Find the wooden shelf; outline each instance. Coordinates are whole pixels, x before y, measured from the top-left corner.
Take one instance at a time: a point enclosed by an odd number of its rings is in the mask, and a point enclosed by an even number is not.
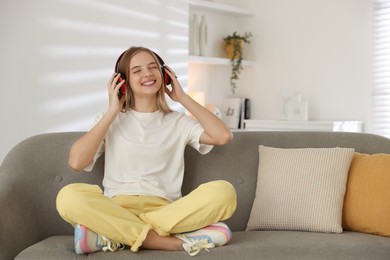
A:
[[[210,64],[213,65],[230,65],[230,59],[226,58],[213,57],[195,56],[189,56],[189,62],[192,63]],[[245,66],[253,66],[255,63],[256,62],[245,60],[243,60],[242,65]]]
[[[242,16],[252,16],[255,14],[250,11],[246,9],[239,7],[231,5],[209,1],[203,0],[190,0],[189,3],[191,9],[196,10],[203,11],[207,11],[217,13],[227,14],[231,15]]]

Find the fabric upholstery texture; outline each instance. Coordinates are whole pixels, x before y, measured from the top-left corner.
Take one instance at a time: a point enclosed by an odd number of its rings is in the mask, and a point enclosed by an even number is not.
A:
[[[237,193],[238,204],[235,214],[226,222],[233,232],[233,238],[227,246],[197,255],[197,259],[343,259],[390,259],[390,238],[357,232],[346,232],[338,234],[286,231],[245,231],[255,194],[259,159],[258,152],[259,145],[283,148],[307,148],[354,147],[356,151],[363,153],[390,153],[390,139],[369,134],[324,132],[252,132],[240,131],[234,133],[233,141],[227,145],[215,147],[208,155],[203,156],[191,148],[185,150],[185,175],[182,192],[186,194],[202,183],[213,180],[226,180],[233,184]],[[0,260],[19,259],[109,259],[182,259],[190,257],[183,252],[141,251],[137,255],[127,250],[113,253],[98,253],[86,256],[76,256],[73,252],[73,228],[61,219],[55,207],[55,201],[58,191],[67,184],[79,182],[101,185],[104,166],[103,155],[97,162],[92,172],[78,174],[70,170],[67,164],[69,148],[83,133],[79,132],[41,134],[28,138],[17,145],[7,154],[0,167],[0,206],[2,210],[0,216]]]
[[[390,253],[390,248],[388,238],[366,234],[352,232],[348,232],[338,235],[323,233],[290,231],[286,232],[276,231],[250,231],[248,232],[234,232],[232,239],[229,244],[223,247],[218,247],[213,249],[209,252],[204,251],[197,255],[194,259],[201,260],[219,259],[272,260],[311,260],[315,259],[334,260],[344,260],[348,259],[355,260],[380,259],[387,260]],[[146,260],[154,260],[159,259],[174,260],[193,259],[185,252],[175,252],[152,250],[141,250],[136,254],[131,252],[127,249],[116,252],[100,252],[88,255],[80,255],[76,256],[73,252],[73,238],[70,236],[55,236],[43,240],[33,246],[26,249],[16,257],[16,260],[69,259],[82,259],[131,260],[135,259]],[[351,248],[355,251],[351,255]]]
[[[256,195],[248,224],[247,230],[292,230],[342,233],[342,211],[348,171],[354,151],[354,149],[346,148],[313,148],[285,149],[269,147],[259,145],[259,165]]]
[[[390,154],[374,154],[372,155],[360,153],[355,153],[351,165],[349,173],[347,189],[345,197],[343,213],[343,226],[345,230],[350,230],[386,236],[390,237]]]

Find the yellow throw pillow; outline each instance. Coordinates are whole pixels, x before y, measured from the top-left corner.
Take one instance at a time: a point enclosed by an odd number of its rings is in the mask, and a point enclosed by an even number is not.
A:
[[[376,154],[372,155],[359,153],[356,152],[351,163],[348,178],[343,210],[343,229],[385,236],[390,236],[390,154]]]

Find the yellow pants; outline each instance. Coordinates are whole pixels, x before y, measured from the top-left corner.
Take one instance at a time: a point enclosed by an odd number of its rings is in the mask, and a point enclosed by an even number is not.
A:
[[[99,186],[80,183],[71,184],[62,188],[57,197],[57,210],[63,219],[73,225],[80,224],[85,226],[89,229],[114,241],[131,246],[131,251],[136,252],[142,244],[149,230],[153,230],[161,236],[192,231],[229,218],[234,212],[236,208],[236,193],[233,186],[225,181],[213,181],[201,185],[189,194],[174,202],[170,202],[160,197],[142,196],[116,196],[112,198],[105,196]]]

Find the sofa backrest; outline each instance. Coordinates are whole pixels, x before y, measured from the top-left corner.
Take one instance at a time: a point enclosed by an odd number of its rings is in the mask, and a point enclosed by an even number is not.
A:
[[[0,251],[17,252],[49,236],[58,235],[73,235],[73,229],[59,217],[55,207],[55,202],[58,191],[69,183],[81,182],[101,185],[103,175],[104,161],[103,155],[98,161],[91,173],[76,173],[69,169],[67,162],[69,149],[73,142],[84,133],[78,132],[50,133],[31,137],[16,145],[7,155],[0,167]],[[233,231],[243,231],[246,227],[254,197],[256,186],[258,162],[258,145],[263,145],[284,148],[315,147],[354,147],[356,151],[368,153],[390,153],[390,140],[386,138],[369,134],[349,133],[299,132],[234,132],[233,141],[227,145],[215,147],[208,155],[200,155],[190,147],[185,150],[185,176],[183,186],[183,195],[187,193],[202,183],[213,180],[223,179],[232,183],[236,189],[238,196],[238,207],[236,213],[227,222]]]
[[[202,183],[211,180],[223,179],[232,183],[236,189],[238,197],[238,204],[236,212],[227,222],[233,231],[244,231],[249,217],[255,194],[257,182],[257,177],[259,157],[258,148],[260,144],[273,147],[282,148],[307,148],[346,147],[355,148],[355,151],[365,153],[390,153],[390,139],[370,134],[333,132],[254,132],[243,131],[234,133],[233,141],[227,145],[214,148],[208,155],[201,155],[191,148],[187,148],[185,156],[186,156],[185,178],[183,185],[183,194],[187,193]]]

